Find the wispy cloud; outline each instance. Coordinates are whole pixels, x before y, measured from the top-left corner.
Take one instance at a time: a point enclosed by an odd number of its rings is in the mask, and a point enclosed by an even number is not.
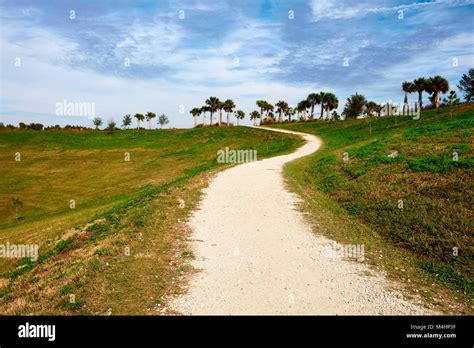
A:
[[[369,14],[395,12],[401,15],[398,11],[418,10],[430,6],[435,6],[438,8],[452,6],[456,7],[474,4],[473,0],[438,0],[415,2],[404,4],[398,4],[394,1],[390,1],[393,6],[374,7],[374,1],[367,0],[354,3],[353,1],[345,0],[313,0],[311,5],[314,17],[316,21],[326,18],[331,19],[347,19],[355,17],[363,17]]]

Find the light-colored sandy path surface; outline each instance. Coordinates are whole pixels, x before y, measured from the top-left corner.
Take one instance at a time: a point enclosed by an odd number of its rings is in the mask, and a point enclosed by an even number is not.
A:
[[[428,312],[422,307],[406,301],[399,292],[387,289],[387,282],[381,273],[371,276],[363,275],[369,268],[361,262],[348,261],[337,257],[328,257],[327,251],[331,249],[332,241],[311,231],[302,214],[294,208],[299,198],[286,190],[281,170],[285,163],[312,153],[320,147],[321,142],[316,136],[301,134],[307,142],[294,153],[233,167],[217,174],[206,189],[198,210],[194,213],[189,222],[193,232],[191,246],[196,257],[192,265],[201,270],[191,277],[187,293],[169,303],[171,308],[183,314],[388,314],[422,314]]]

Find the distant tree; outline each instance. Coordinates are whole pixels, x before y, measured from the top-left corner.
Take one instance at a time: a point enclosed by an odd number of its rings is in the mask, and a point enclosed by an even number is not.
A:
[[[331,115],[331,119],[334,120],[340,120],[340,115],[336,112],[338,111],[334,110]]]
[[[164,114],[163,114],[159,116],[158,123],[160,124],[161,128],[165,125],[169,123],[169,121],[168,117]]]
[[[144,120],[145,118],[143,114],[138,113],[133,116],[137,119],[137,129],[141,128],[140,127],[140,122]]]
[[[291,123],[292,117],[296,112],[295,108],[291,107],[288,107],[285,112],[285,117],[286,115]]]
[[[208,106],[206,105],[201,107],[201,111],[203,115],[203,121],[202,126],[205,127],[206,127],[206,112],[210,112],[211,110],[212,109]]]
[[[450,106],[460,104],[460,100],[454,90],[451,90],[449,94],[446,98],[444,98],[442,105]]]
[[[113,119],[112,119],[108,121],[107,127],[106,129],[109,134],[112,134],[116,129],[116,124]]]
[[[194,108],[190,110],[190,115],[191,113],[194,118],[194,127],[198,126],[197,125],[197,117],[199,117],[202,111],[202,109],[200,108]]]
[[[463,75],[457,86],[464,94],[464,99],[466,102],[470,102],[474,101],[474,68],[470,68],[468,74],[463,74]]]
[[[250,120],[253,120],[253,125],[256,126],[256,122],[257,122],[256,120],[260,118],[262,114],[257,111],[252,111],[250,115]]]
[[[364,96],[360,94],[357,93],[351,96],[352,97],[347,98],[345,106],[342,114],[347,118],[355,118],[362,114],[363,113],[366,102],[366,100]]]
[[[274,119],[274,115],[272,111],[274,110],[274,106],[272,104],[265,102],[265,108],[266,116],[271,118]]]
[[[156,114],[152,112],[147,112],[145,115],[145,117],[149,124],[149,129],[151,129],[152,119],[156,117]]]
[[[327,100],[328,97],[329,99],[329,93],[324,92],[320,92],[319,95],[319,99],[320,97],[319,103],[321,106],[321,110],[320,119],[323,119],[324,117],[324,110]]]
[[[419,78],[414,80],[413,82],[413,86],[415,91],[418,92],[418,103],[419,109],[421,109],[423,105],[423,99],[422,94],[425,90],[426,86],[426,79],[422,77]]]
[[[299,119],[300,113],[303,113],[305,122],[307,120],[307,116],[306,114],[309,104],[307,100],[301,100],[297,105],[296,109],[298,114],[298,117]]]
[[[101,126],[103,122],[101,118],[97,117],[96,117],[93,119],[93,123],[96,128],[96,130],[98,130],[100,126]]]
[[[263,119],[263,112],[264,114],[266,104],[269,104],[266,101],[262,100],[258,100],[257,99],[256,104],[260,109],[260,117],[262,121]]]
[[[416,91],[415,88],[414,84],[411,82],[406,81],[402,83],[402,89],[404,92],[404,112],[408,113],[409,105],[408,98],[408,94],[412,93]]]
[[[380,116],[381,118],[381,114],[384,108],[383,106],[379,104],[375,104],[374,109],[374,110],[379,118]]]
[[[212,126],[213,122],[213,118],[214,112],[216,112],[220,107],[220,100],[216,97],[209,97],[205,102],[209,109],[208,110],[210,113],[210,126]]]
[[[286,114],[286,111],[288,108],[289,107],[287,102],[281,100],[275,104],[279,116],[278,117],[278,122],[281,123],[283,118],[282,117],[285,112]]]
[[[43,124],[37,123],[31,123],[29,126],[30,129],[35,130],[43,130],[44,127]]]
[[[310,114],[310,118],[313,119],[314,117],[314,111],[315,105],[319,104],[321,100],[320,95],[316,93],[312,93],[308,95],[306,101],[307,101],[306,106],[307,109],[308,105],[311,109]]]
[[[437,75],[427,80],[426,90],[427,92],[432,94],[432,99],[430,99],[432,102],[435,108],[439,108],[440,102],[440,95],[441,93],[446,94],[449,90],[449,84],[447,80],[441,76]]]
[[[431,105],[431,107],[435,107],[435,101],[436,103],[435,99],[435,95],[433,94],[429,96],[428,99],[430,101]]]
[[[236,113],[237,124],[239,127],[240,121],[242,118],[243,120],[245,116],[245,112],[241,110],[237,110]]]
[[[123,126],[126,130],[132,123],[132,119],[130,114],[128,114],[123,117],[122,128]]]
[[[0,129],[4,129],[5,127],[4,123],[2,122],[0,122]]]
[[[327,114],[327,118],[330,119],[331,119],[330,115],[330,111],[331,111],[338,108],[339,104],[338,106],[339,101],[335,94],[331,93],[327,93],[325,99],[326,99],[325,104],[324,106]]]
[[[370,135],[372,131],[371,126],[371,121],[374,116],[374,115],[376,112],[377,104],[374,102],[370,101],[365,103],[364,112],[366,122],[369,124],[369,133]]]
[[[226,111],[227,115],[227,126],[230,126],[230,112],[231,114],[236,106],[234,102],[230,99],[227,99],[224,103],[224,111]]]
[[[218,106],[217,108],[219,116],[218,123],[219,126],[223,125],[222,124],[222,112],[224,108],[224,102],[219,100]]]

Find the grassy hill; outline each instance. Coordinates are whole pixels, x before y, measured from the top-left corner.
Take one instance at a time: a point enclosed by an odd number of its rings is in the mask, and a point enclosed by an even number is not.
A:
[[[198,200],[200,189],[207,184],[207,175],[230,165],[217,163],[217,151],[226,147],[233,149],[257,149],[259,159],[291,151],[303,142],[299,138],[246,127],[216,128],[218,127],[185,130],[119,131],[109,135],[103,131],[0,131],[0,244],[11,243],[40,244],[39,261],[0,259],[0,312],[10,314],[155,314],[165,294],[175,291],[176,280],[184,274],[180,261],[193,256],[185,249],[186,230],[182,223]],[[12,198],[17,198],[23,203],[22,207],[13,204]],[[15,161],[15,153],[20,153],[22,161]],[[71,208],[71,199],[76,206]]]
[[[352,120],[332,122],[321,121],[283,124],[273,126],[318,135],[324,142],[323,148],[314,155],[291,163],[285,168],[290,185],[305,198],[305,210],[311,213],[317,231],[321,231],[343,243],[365,244],[366,253],[370,262],[385,269],[391,276],[403,280],[414,293],[420,293],[444,310],[455,313],[472,311],[474,261],[473,254],[473,182],[474,156],[472,151],[474,136],[474,103],[421,112],[420,120],[414,120],[410,117],[383,117],[372,121],[372,135],[365,120]]]

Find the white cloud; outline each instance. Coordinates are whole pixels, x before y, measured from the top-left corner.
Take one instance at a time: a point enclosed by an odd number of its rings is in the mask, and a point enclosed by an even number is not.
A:
[[[1,65],[3,70],[1,84],[2,90],[1,94],[2,106],[0,113],[5,123],[32,122],[42,122],[48,124],[60,124],[73,123],[90,125],[90,120],[78,117],[73,121],[68,117],[54,115],[56,103],[66,100],[74,102],[88,102],[96,104],[96,114],[106,120],[113,118],[120,124],[123,114],[152,111],[169,115],[172,127],[190,127],[193,121],[189,113],[190,108],[202,105],[207,97],[215,95],[222,99],[233,98],[239,109],[249,112],[256,108],[255,103],[257,97],[267,99],[273,103],[280,99],[296,102],[309,93],[309,86],[289,87],[283,83],[266,81],[258,77],[260,73],[270,70],[272,65],[280,58],[262,57],[248,52],[240,56],[242,69],[234,69],[233,60],[218,56],[219,50],[205,50],[201,60],[188,61],[189,55],[202,54],[202,50],[182,52],[173,58],[178,65],[182,64],[182,68],[175,78],[183,83],[158,78],[149,80],[129,80],[114,76],[108,76],[87,70],[72,70],[47,58],[48,50],[59,56],[67,55],[68,50],[75,49],[75,44],[61,39],[52,33],[43,30],[37,36],[21,46],[2,38],[1,43],[5,53],[2,57]],[[24,57],[21,67],[14,67],[14,59],[18,55]],[[184,105],[185,111],[183,115],[179,113],[180,105]],[[246,41],[242,35],[242,46]],[[212,82],[211,86],[204,82]]]
[[[415,2],[410,4],[387,7],[372,7],[373,1],[343,3],[336,0],[312,0],[311,7],[313,12],[314,20],[318,21],[322,19],[347,19],[357,17],[362,17],[371,13],[378,13],[391,12],[396,13],[400,10],[409,10],[432,6],[461,6],[473,4],[474,0],[440,0]]]
[[[151,65],[155,63],[160,64],[165,63],[170,55],[174,52],[184,36],[184,34],[180,27],[172,23],[165,23],[161,21],[156,21],[151,25],[146,25],[142,23],[135,22],[127,31],[127,36],[122,40],[117,43],[114,52],[116,56],[124,58],[129,58],[133,64],[140,64]]]

